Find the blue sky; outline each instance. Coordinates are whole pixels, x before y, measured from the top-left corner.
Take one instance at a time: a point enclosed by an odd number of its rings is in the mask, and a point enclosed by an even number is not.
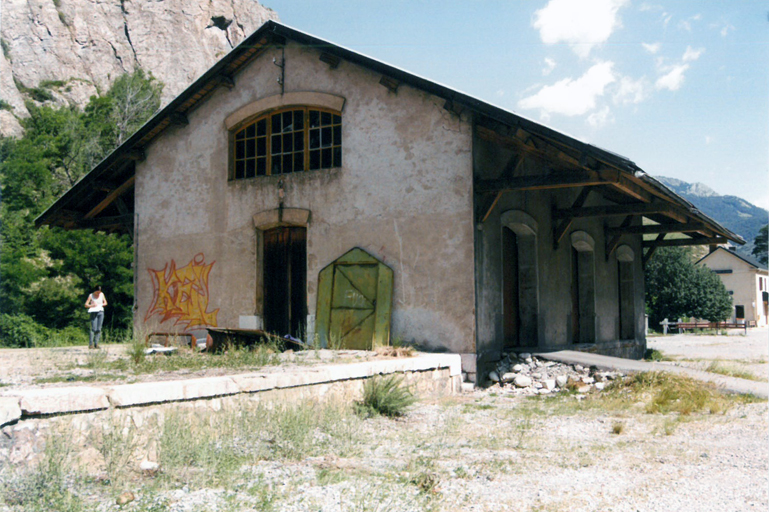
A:
[[[648,173],[704,183],[721,194],[738,196],[769,209],[769,5],[765,1],[733,0],[726,2],[703,0],[528,0],[358,1],[263,0],[276,11],[283,23],[459,90],[631,159]]]

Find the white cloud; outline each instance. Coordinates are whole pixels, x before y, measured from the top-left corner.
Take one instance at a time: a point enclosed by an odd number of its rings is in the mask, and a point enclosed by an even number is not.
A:
[[[619,9],[626,5],[629,0],[550,0],[545,7],[535,12],[533,25],[540,33],[541,40],[547,44],[566,43],[572,46],[573,51],[580,57],[587,57],[594,46],[607,41],[613,32],[622,26],[618,14]]]
[[[704,52],[706,50],[703,48],[694,49],[689,46],[688,45],[682,58],[683,62],[689,62],[697,60]]]
[[[727,22],[726,22],[724,26],[720,29],[720,34],[722,37],[726,37],[731,31],[735,30],[735,26]]]
[[[499,89],[496,91],[496,95],[500,97],[503,97],[505,94],[505,90],[503,89]]]
[[[605,106],[599,110],[588,116],[587,121],[586,119],[587,124],[594,128],[599,128],[614,121],[613,117],[608,106]]]
[[[652,54],[656,54],[660,49],[661,47],[661,43],[657,42],[658,43],[642,43],[643,48],[648,52]]]
[[[709,136],[705,136],[705,144],[708,145],[713,141],[713,137]]]
[[[556,61],[550,58],[545,58],[544,60],[545,66],[542,71],[542,74],[545,76],[549,75],[553,70],[556,66]]]
[[[582,115],[594,109],[596,105],[596,99],[603,95],[607,86],[616,80],[613,70],[613,62],[602,62],[592,66],[584,75],[576,79],[567,78],[559,81],[552,85],[542,87],[536,94],[524,98],[518,102],[518,109],[539,109],[542,116],[546,117],[553,113],[569,116]]]
[[[626,76],[621,77],[616,91],[613,96],[613,100],[615,104],[638,104],[648,97],[650,85],[644,77],[636,80]]]
[[[685,79],[684,75],[685,71],[689,69],[689,64],[680,64],[669,67],[667,73],[659,77],[655,83],[655,87],[660,90],[665,89],[676,91],[681,87]]]

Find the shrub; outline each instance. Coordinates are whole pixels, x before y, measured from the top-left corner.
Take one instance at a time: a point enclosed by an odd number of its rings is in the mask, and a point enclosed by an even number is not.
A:
[[[0,314],[0,346],[9,347],[32,347],[45,344],[50,335],[50,330],[34,321],[34,319],[27,315],[23,314],[16,314],[12,315],[4,314]]]
[[[409,388],[403,385],[403,376],[391,375],[386,377],[377,377],[370,379],[364,384],[363,399],[358,405],[357,410],[365,416],[371,416],[382,415],[390,417],[402,416],[408,407],[416,402],[416,398]]]

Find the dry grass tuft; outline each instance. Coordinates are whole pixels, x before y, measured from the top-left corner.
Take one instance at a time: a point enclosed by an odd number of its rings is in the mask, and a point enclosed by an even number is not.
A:
[[[378,347],[375,351],[378,356],[385,357],[393,357],[397,358],[408,357],[414,357],[414,349],[411,347],[397,346],[384,346],[382,347]]]

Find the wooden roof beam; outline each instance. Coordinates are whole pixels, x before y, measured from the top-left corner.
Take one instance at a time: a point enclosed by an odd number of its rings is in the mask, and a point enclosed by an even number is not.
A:
[[[564,218],[559,224],[554,226],[553,233],[553,249],[557,250],[559,243],[571,225],[573,218]],[[584,187],[572,205],[572,209],[581,208],[584,204],[591,190],[589,187]]]
[[[643,241],[643,247],[653,248],[662,247],[673,247],[699,245],[709,245],[726,244],[729,240],[724,237],[705,237],[701,238],[674,239],[666,240]]]
[[[707,227],[704,223],[698,222],[691,222],[683,224],[662,224],[622,227],[622,226],[614,228],[608,226],[605,230],[607,236],[611,236],[625,234],[640,234],[679,233],[696,232],[707,231]]]
[[[492,192],[522,190],[539,190],[568,188],[601,185],[606,183],[595,175],[591,173],[581,172],[554,172],[546,175],[528,175],[490,180],[478,180],[476,187],[477,192]]]
[[[640,203],[617,205],[608,205],[588,207],[572,208],[561,210],[555,210],[553,213],[555,219],[623,216],[629,215],[633,216],[655,214],[676,215],[680,215],[674,211],[672,206],[665,203],[657,202],[648,204],[644,203]]]
[[[380,79],[379,84],[387,88],[389,92],[396,93],[400,84],[398,80],[392,78],[384,75]]]
[[[133,187],[135,180],[135,173],[121,185],[108,195],[99,203],[82,218],[87,220],[92,218],[99,214],[121,195],[132,187]]]
[[[129,214],[127,215],[123,215],[106,217],[102,217],[95,219],[80,220],[77,224],[77,228],[90,229],[103,229],[115,227],[125,228],[130,231],[133,225],[133,215]]]
[[[337,56],[323,51],[320,55],[319,60],[329,65],[330,69],[335,69],[340,65],[341,59]]]
[[[630,226],[633,218],[632,216],[627,216],[623,221],[615,234],[609,236],[608,231],[609,228],[605,227],[606,239],[605,254],[605,258],[607,262],[610,256],[615,250],[618,246],[621,240],[622,232],[622,228],[626,228]]]

